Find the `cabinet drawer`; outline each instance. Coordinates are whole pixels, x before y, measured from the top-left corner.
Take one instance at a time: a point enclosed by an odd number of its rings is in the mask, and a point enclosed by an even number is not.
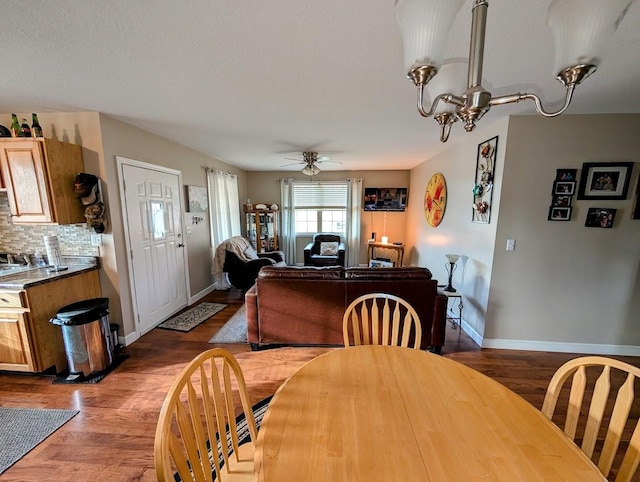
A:
[[[24,291],[0,291],[0,308],[15,308],[26,307],[26,299]]]

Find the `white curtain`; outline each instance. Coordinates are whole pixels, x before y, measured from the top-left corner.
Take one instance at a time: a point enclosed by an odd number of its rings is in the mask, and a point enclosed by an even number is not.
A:
[[[216,265],[215,255],[216,247],[225,240],[235,236],[241,235],[240,208],[237,176],[218,170],[207,169],[207,178],[211,234],[212,260],[212,274],[214,274],[214,289],[227,289],[231,287],[226,274],[214,269]]]
[[[346,227],[346,266],[358,266],[360,257],[360,251],[361,245],[360,241],[361,221],[361,213],[363,197],[362,188],[363,183],[361,178],[349,178],[348,183]]]
[[[291,265],[295,264],[296,256],[295,218],[293,199],[293,188],[294,178],[281,179],[280,183],[281,191],[281,237],[280,249],[284,252],[285,261]]]

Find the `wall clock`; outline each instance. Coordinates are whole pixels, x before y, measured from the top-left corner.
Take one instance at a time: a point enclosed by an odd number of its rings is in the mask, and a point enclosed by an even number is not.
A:
[[[426,186],[424,203],[425,217],[429,225],[436,227],[440,224],[445,213],[447,198],[447,192],[445,178],[441,173],[436,173],[431,177]]]

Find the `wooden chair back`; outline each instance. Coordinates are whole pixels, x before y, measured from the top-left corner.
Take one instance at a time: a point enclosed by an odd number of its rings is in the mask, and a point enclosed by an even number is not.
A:
[[[369,344],[388,345],[407,347],[413,342],[413,348],[420,349],[420,344],[422,337],[422,328],[420,320],[414,308],[407,302],[398,296],[382,293],[369,293],[356,298],[347,308],[343,316],[343,337],[345,346]]]
[[[599,469],[606,478],[610,475],[617,454],[622,459],[617,468],[616,482],[631,481],[637,470],[640,459],[640,430],[637,420],[637,414],[633,419],[629,416],[635,398],[634,391],[635,380],[640,376],[640,368],[633,366],[621,361],[601,356],[587,356],[570,360],[558,369],[550,381],[543,404],[542,413],[552,421],[560,395],[564,392],[562,400],[568,395],[564,425],[564,433],[578,444],[582,435],[581,450],[598,465]],[[612,387],[617,379],[621,379],[613,407],[607,403]],[[631,433],[623,458],[618,452],[623,433]],[[597,380],[592,384],[587,372],[587,367],[597,367]],[[603,444],[597,443],[599,432],[605,433]],[[563,387],[571,376],[570,390]],[[592,388],[592,395],[585,397],[585,393],[589,394]],[[582,424],[585,430],[582,434]]]
[[[253,480],[253,443],[257,435],[256,425],[241,368],[233,355],[224,349],[214,348],[200,354],[189,363],[176,378],[165,399],[160,413],[155,437],[154,454],[158,481],[174,481],[174,472],[178,473],[181,480],[211,482],[215,471],[217,481],[235,480]],[[242,444],[236,420],[236,401],[239,396],[251,442]]]

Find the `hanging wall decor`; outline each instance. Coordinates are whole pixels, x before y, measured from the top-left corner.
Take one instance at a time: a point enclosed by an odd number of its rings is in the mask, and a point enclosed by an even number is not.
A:
[[[553,183],[552,194],[552,200],[547,219],[551,221],[570,221],[572,212],[572,199],[575,192],[577,169],[563,169],[556,169],[556,177]]]
[[[473,192],[473,201],[472,222],[489,223],[490,221],[492,199],[498,136],[478,144],[478,148],[475,181]]]
[[[424,205],[425,217],[429,225],[433,227],[437,227],[443,219],[446,207],[447,199],[447,191],[445,177],[440,173],[435,173],[429,180],[425,190]]]
[[[605,199],[610,200],[622,200],[626,199],[631,176],[631,172],[633,168],[633,162],[585,162],[583,165],[578,194],[578,199],[601,200]]]
[[[640,219],[640,174],[637,181],[636,188],[635,200],[633,205],[632,218],[636,220]]]

